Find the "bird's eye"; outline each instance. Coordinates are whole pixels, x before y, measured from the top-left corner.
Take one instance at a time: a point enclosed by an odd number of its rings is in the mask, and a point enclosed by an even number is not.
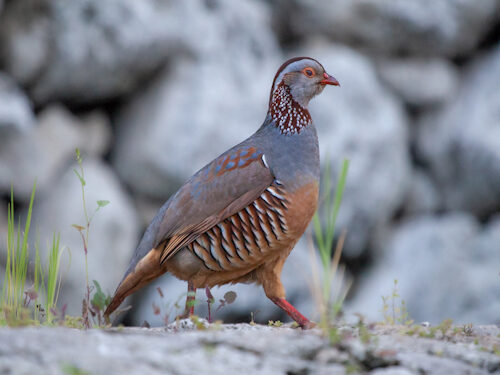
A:
[[[315,74],[314,70],[310,67],[305,67],[307,68],[304,68],[302,72],[304,72],[302,73],[308,77],[313,77]]]

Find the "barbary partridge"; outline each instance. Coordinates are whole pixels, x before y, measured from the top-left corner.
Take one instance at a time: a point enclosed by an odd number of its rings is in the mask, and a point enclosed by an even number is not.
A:
[[[324,90],[325,85],[339,85],[338,80],[326,73],[319,61],[306,57],[298,57],[286,61],[277,71],[271,89],[268,112],[263,124],[252,136],[225,152],[193,175],[161,208],[148,227],[133,256],[128,268],[105,313],[107,317],[121,304],[124,298],[166,272],[188,282],[188,291],[192,292],[199,288],[206,288],[231,283],[256,283],[262,285],[267,296],[302,327],[309,328],[313,324],[295,309],[285,298],[285,291],[280,279],[284,262],[308,225],[317,207],[320,171],[317,133],[308,110],[309,101]],[[185,314],[193,314],[193,293],[188,293]]]

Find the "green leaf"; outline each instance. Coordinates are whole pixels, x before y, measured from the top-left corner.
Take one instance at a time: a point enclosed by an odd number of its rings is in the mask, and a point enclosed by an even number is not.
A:
[[[79,179],[82,186],[85,186],[86,184],[85,180],[84,179],[79,173],[76,169],[73,169],[75,174],[76,174]]]
[[[100,310],[104,310],[105,307],[110,303],[111,299],[111,297],[106,295],[102,290],[100,284],[95,280],[93,280],[96,289],[91,301],[92,306],[96,307]]]
[[[110,203],[110,201],[108,200],[99,200],[98,199],[97,204],[99,208],[104,207]]]

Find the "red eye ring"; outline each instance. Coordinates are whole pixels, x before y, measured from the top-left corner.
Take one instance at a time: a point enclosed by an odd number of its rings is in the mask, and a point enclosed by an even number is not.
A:
[[[302,72],[303,74],[310,78],[314,76],[315,74],[315,73],[314,69],[310,67],[307,67],[302,70]]]

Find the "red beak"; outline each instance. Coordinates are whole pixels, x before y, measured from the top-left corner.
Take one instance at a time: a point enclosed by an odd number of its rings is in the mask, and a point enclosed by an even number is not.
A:
[[[329,85],[340,86],[340,84],[337,80],[337,79],[330,75],[325,72],[324,75],[323,73],[324,78],[322,81],[318,82],[323,85]]]

